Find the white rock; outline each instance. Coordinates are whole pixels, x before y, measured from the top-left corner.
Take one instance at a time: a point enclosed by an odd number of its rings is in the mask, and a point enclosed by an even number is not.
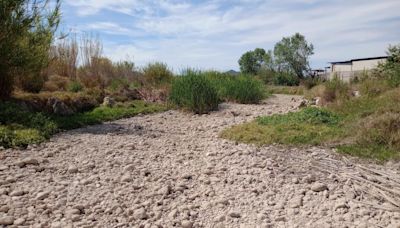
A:
[[[311,190],[315,192],[319,192],[323,191],[328,190],[328,188],[326,184],[318,182],[314,183],[311,187]]]
[[[0,217],[0,225],[13,225],[14,223],[14,217],[10,216],[3,216],[5,217]]]
[[[140,208],[140,209],[135,210],[134,215],[133,215],[135,219],[140,220],[144,220],[148,218],[148,216],[144,208]]]
[[[193,223],[192,222],[187,220],[183,220],[181,223],[182,228],[192,228],[193,227]]]
[[[130,176],[132,175],[126,174],[122,176],[121,179],[122,182],[129,182],[133,181],[133,178]]]
[[[14,225],[23,225],[24,224],[26,220],[23,218],[19,218],[14,221]]]
[[[37,200],[42,200],[48,197],[50,193],[51,192],[46,191],[44,192],[38,193],[36,197]]]
[[[68,172],[72,174],[77,173],[78,173],[78,168],[76,166],[72,165],[71,164],[68,168]]]

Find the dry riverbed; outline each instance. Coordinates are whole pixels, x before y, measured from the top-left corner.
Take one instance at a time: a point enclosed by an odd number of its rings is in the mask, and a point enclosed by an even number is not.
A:
[[[399,177],[399,163],[382,166],[372,164],[360,166],[357,162],[339,156],[330,149],[317,147],[293,148],[278,146],[257,147],[250,145],[239,144],[219,138],[218,134],[229,126],[249,121],[260,115],[267,115],[297,110],[301,97],[278,95],[259,105],[222,104],[220,111],[205,115],[196,115],[174,111],[136,117],[70,131],[57,135],[49,142],[24,150],[0,150],[0,226],[21,227],[182,227],[359,227],[400,227],[400,212],[390,199],[372,194],[368,184],[355,181],[354,177],[361,178],[366,176],[362,170],[373,170]]]

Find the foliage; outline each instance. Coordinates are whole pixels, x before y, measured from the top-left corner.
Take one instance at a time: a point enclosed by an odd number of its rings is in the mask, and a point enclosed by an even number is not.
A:
[[[128,103],[122,104],[112,108],[104,107],[95,108],[94,110],[82,113],[78,113],[71,116],[51,116],[38,112],[28,111],[15,103],[9,102],[0,103],[0,146],[7,147],[24,147],[28,145],[42,142],[58,131],[71,129],[113,120],[123,118],[131,117],[141,113],[150,113],[167,110],[165,106],[157,104],[151,104],[140,101],[136,101]]]
[[[79,92],[83,90],[83,87],[81,83],[77,81],[71,81],[68,85],[68,90],[69,92],[73,92],[75,93]]]
[[[306,71],[309,70],[309,58],[313,53],[314,48],[312,44],[307,42],[304,36],[296,32],[296,34],[290,37],[285,37],[279,42],[275,45],[274,50],[274,54],[275,62],[279,71],[285,71],[292,72],[300,78],[304,77]]]
[[[340,117],[332,112],[327,110],[314,107],[309,107],[301,110],[300,112],[290,113],[283,115],[275,115],[264,117],[259,117],[257,120],[258,123],[262,125],[266,125],[283,124],[289,122],[300,122],[310,124],[317,124],[336,125],[339,123]]]
[[[281,115],[276,115],[259,118],[253,122],[232,127],[221,133],[223,137],[246,143],[252,143],[260,145],[276,143],[292,145],[302,144],[309,145],[331,145],[336,146],[339,152],[355,156],[383,161],[400,158],[400,89],[396,88],[374,96],[361,95],[361,97],[352,99],[337,97],[335,101],[323,109],[313,108],[305,108],[298,112]]]
[[[164,105],[142,102],[144,101],[133,101],[131,102],[124,103],[114,106],[116,107],[107,107],[103,106],[95,108],[91,111],[83,113],[78,113],[74,115],[65,117],[66,116],[53,116],[52,118],[57,124],[60,129],[67,130],[82,127],[88,125],[98,124],[103,122],[132,117],[140,113],[147,114],[156,112],[165,111],[166,107]]]
[[[272,94],[281,94],[298,95],[304,95],[304,91],[305,91],[304,87],[300,86],[267,86],[267,91]]]
[[[316,108],[307,108],[299,112],[282,115],[277,115],[266,117],[259,117],[256,121],[236,126],[226,130],[221,135],[222,137],[242,142],[253,143],[259,145],[277,143],[293,145],[304,144],[308,144],[317,145],[323,142],[333,140],[342,132],[338,125],[340,118],[336,115],[326,110],[319,110]]]
[[[383,70],[383,73],[389,84],[393,87],[395,87],[400,86],[400,44],[398,45],[390,46],[388,49],[387,53],[389,57],[387,62],[383,64],[380,65],[381,70]]]
[[[300,81],[298,77],[292,73],[288,72],[277,72],[276,75],[274,79],[274,83],[275,85],[292,86],[298,86],[300,83]]]
[[[212,84],[206,77],[205,75],[198,71],[188,70],[182,74],[184,75],[175,78],[172,82],[169,100],[173,104],[177,106],[194,112],[199,114],[203,114],[217,109],[220,101],[216,88]]]
[[[272,61],[272,54],[271,52],[267,52],[263,49],[261,48],[257,48],[253,51],[249,51],[243,54],[241,57],[238,62],[240,67],[241,72],[245,74],[251,74],[253,75],[257,74],[260,70],[262,66],[270,66]]]
[[[147,84],[153,86],[164,85],[170,83],[174,74],[171,71],[165,63],[156,62],[154,63],[150,63],[147,65],[142,69],[144,77],[145,80]]]
[[[48,91],[52,92],[59,91],[66,91],[70,82],[69,78],[61,76],[55,75],[51,75],[45,83],[43,89],[43,91]]]
[[[304,86],[307,90],[311,89],[316,86],[323,83],[324,81],[324,80],[318,77],[307,77],[302,80],[301,80],[300,84]]]
[[[227,101],[235,102],[245,104],[255,104],[260,102],[265,96],[265,91],[261,82],[251,76],[245,75],[235,76],[223,75],[219,75],[211,79],[211,81],[216,88],[218,92],[220,99]]]
[[[351,97],[350,96],[351,92],[350,89],[349,84],[343,81],[337,77],[335,77],[331,80],[327,81],[324,85],[325,85],[325,89],[322,95],[322,99],[326,102],[330,102],[337,101],[346,100]]]
[[[0,9],[2,9],[0,16],[0,35],[0,53],[0,99],[8,98],[12,91],[17,76],[20,84],[26,89],[32,92],[37,92],[43,85],[44,81],[41,72],[47,66],[49,59],[48,54],[54,33],[58,26],[60,18],[59,8],[61,3],[57,0],[55,6],[52,11],[48,5],[48,0],[42,1],[16,0],[14,1],[0,1]]]

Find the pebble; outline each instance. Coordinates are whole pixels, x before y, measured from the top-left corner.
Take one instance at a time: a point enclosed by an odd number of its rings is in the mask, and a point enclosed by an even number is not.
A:
[[[10,216],[3,216],[5,217],[0,217],[0,225],[13,225],[14,223],[14,217]]]
[[[144,208],[140,208],[140,209],[135,210],[134,215],[133,215],[135,219],[140,220],[144,220],[148,218],[148,216],[145,209]]]
[[[240,218],[241,216],[241,214],[239,212],[235,211],[231,211],[228,213],[230,217],[235,218]]]
[[[253,105],[221,104],[222,111],[193,116],[177,110],[115,121],[62,133],[42,144],[25,150],[13,149],[0,154],[0,217],[13,216],[12,225],[0,225],[0,227],[51,227],[55,228],[84,227],[135,227],[146,228],[169,227],[341,227],[346,225],[357,228],[359,224],[377,225],[392,227],[400,221],[400,213],[367,206],[362,203],[378,204],[383,207],[394,207],[362,193],[365,187],[346,180],[339,171],[334,178],[322,170],[331,168],[318,164],[326,159],[334,160],[336,166],[351,173],[356,163],[349,159],[343,168],[340,158],[325,146],[308,148],[277,145],[261,146],[249,145],[219,138],[220,133],[231,126],[253,120],[256,116],[290,111],[279,103],[279,109],[275,109],[269,100],[267,104]],[[390,167],[368,164],[374,169],[396,174]],[[327,184],[316,192],[315,186],[320,182]],[[277,94],[272,103],[277,105],[282,97]],[[133,129],[135,123],[144,127],[140,131]],[[231,109],[241,114],[233,118]],[[16,162],[27,169],[17,168]],[[34,157],[37,162],[24,159]]]
[[[76,166],[72,165],[68,167],[68,173],[69,173],[73,174],[78,173],[78,168]]]
[[[311,187],[311,190],[315,192],[319,192],[323,191],[328,190],[328,188],[326,184],[318,182],[314,183]]]
[[[47,192],[42,192],[37,194],[36,199],[38,200],[42,200],[48,197],[50,193],[51,192],[45,191]]]
[[[181,223],[182,228],[192,228],[193,227],[193,223],[192,222],[187,220],[183,220]]]
[[[26,220],[23,218],[19,218],[14,221],[14,225],[23,225],[24,224]]]
[[[129,182],[133,181],[133,178],[130,176],[132,175],[126,174],[122,176],[121,181],[124,182]]]

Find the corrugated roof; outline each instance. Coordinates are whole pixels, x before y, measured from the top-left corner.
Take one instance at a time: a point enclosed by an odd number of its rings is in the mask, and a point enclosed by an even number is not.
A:
[[[352,62],[359,61],[369,60],[382,59],[386,59],[389,57],[387,56],[378,56],[380,57],[375,57],[363,58],[353,59],[346,61],[328,62],[330,63],[333,64],[348,64]]]

